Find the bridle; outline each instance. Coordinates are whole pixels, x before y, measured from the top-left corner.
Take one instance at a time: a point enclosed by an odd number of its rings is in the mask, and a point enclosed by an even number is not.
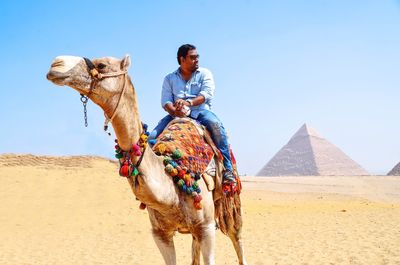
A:
[[[89,126],[88,125],[87,120],[87,111],[86,106],[88,99],[90,95],[95,89],[98,82],[103,79],[111,77],[114,77],[127,74],[127,71],[119,71],[108,73],[99,73],[99,72],[91,60],[85,57],[83,57],[84,60],[89,70],[90,78],[91,78],[91,82],[89,91],[87,95],[81,94],[81,102],[83,103],[84,111],[85,127]],[[105,118],[104,127],[104,131],[107,132],[108,128],[108,123],[112,122],[116,114],[122,97],[123,97],[125,90],[125,86],[126,78],[124,78],[123,88],[119,98],[116,106],[111,117],[109,118],[105,112],[104,113]]]
[[[147,139],[149,135],[147,131],[147,125],[142,124],[143,130],[137,143],[132,145],[132,147],[129,151],[125,151],[120,148],[118,144],[118,140],[115,140],[117,144],[115,148],[117,153],[116,156],[120,163],[120,175],[127,177],[132,176],[136,177],[139,173],[138,169],[143,159],[144,155],[147,145]],[[90,87],[89,91],[87,95],[81,94],[81,100],[84,106],[85,120],[85,125],[87,128],[86,104],[90,95],[95,89],[98,82],[103,79],[111,77],[116,77],[122,75],[126,75],[128,71],[119,71],[108,73],[99,73],[99,72],[91,60],[83,56],[83,58],[89,70],[91,81]],[[109,122],[112,122],[116,114],[122,98],[124,94],[126,85],[126,76],[124,79],[123,87],[116,106],[110,119],[104,111],[105,118],[104,127],[104,131],[107,132]],[[135,165],[131,159],[131,158],[132,155],[139,157]],[[107,134],[111,135],[110,133]],[[131,156],[132,151],[133,153]]]

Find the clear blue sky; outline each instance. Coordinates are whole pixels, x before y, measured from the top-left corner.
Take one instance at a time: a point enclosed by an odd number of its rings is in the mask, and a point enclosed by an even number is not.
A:
[[[213,1],[209,0],[185,1],[16,1],[0,1],[1,105],[0,153],[26,153],[52,155],[68,155],[93,154],[108,157],[113,157],[113,139],[102,132],[103,114],[93,103],[88,104],[89,128],[83,126],[83,112],[78,93],[69,88],[56,86],[46,80],[45,76],[54,57],[61,55],[76,55],[90,58],[108,56],[120,57],[130,53],[133,64],[129,71],[137,91],[142,119],[152,128],[165,115],[160,106],[160,93],[163,76],[177,68],[176,50],[183,43],[195,43],[201,56],[200,64],[213,72],[216,83],[214,110],[230,133],[230,142],[236,154],[241,174],[255,174],[290,138],[305,122],[369,171],[376,174],[386,174],[400,159],[400,124],[399,120],[400,82],[400,1],[339,0],[277,1]]]

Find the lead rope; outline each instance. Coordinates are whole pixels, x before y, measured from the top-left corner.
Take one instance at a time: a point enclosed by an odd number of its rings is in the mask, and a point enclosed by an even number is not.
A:
[[[87,107],[88,97],[82,94],[81,95],[80,93],[81,97],[80,99],[83,105],[84,111],[84,121],[85,127],[88,127],[87,111]]]

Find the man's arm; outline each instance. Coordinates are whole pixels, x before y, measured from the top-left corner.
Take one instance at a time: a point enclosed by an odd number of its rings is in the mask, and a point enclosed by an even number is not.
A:
[[[164,109],[167,104],[173,104],[173,93],[172,88],[169,80],[167,75],[164,79],[162,87],[161,98],[161,104]]]
[[[205,69],[204,68],[203,76],[203,80],[200,92],[199,91],[199,96],[203,96],[204,97],[204,101],[212,99],[214,95],[215,85],[212,73],[209,70]]]
[[[172,87],[169,80],[167,75],[164,80],[162,88],[161,104],[165,111],[167,111],[171,116],[176,117],[184,117],[186,116],[184,112],[183,113],[182,108],[176,108],[173,103],[174,100]]]

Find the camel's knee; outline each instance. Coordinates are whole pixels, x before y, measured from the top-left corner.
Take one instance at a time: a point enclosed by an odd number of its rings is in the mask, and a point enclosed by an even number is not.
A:
[[[204,224],[197,226],[194,230],[192,234],[194,238],[201,242],[204,240],[211,238],[215,238],[215,232],[216,228],[215,223],[211,223],[209,224]]]
[[[161,229],[152,229],[152,233],[154,238],[165,244],[171,244],[173,241],[173,234],[172,232],[168,232]]]

